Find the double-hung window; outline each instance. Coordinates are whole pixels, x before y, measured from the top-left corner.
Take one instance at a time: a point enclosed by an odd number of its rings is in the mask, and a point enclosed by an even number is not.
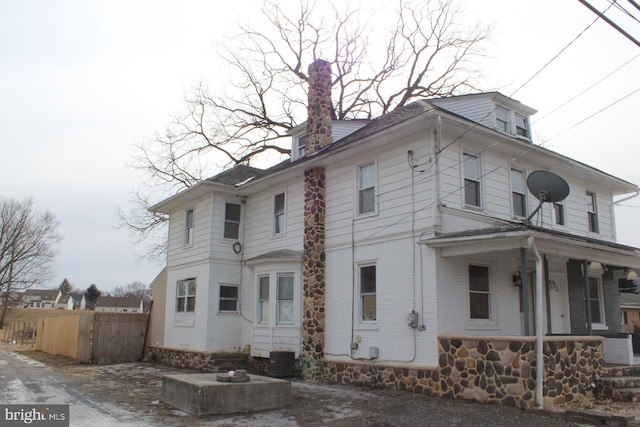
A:
[[[588,191],[586,193],[586,201],[588,221],[588,228],[590,232],[597,233],[599,232],[598,220],[597,207],[596,194]]]
[[[196,290],[196,282],[194,277],[189,279],[183,280],[177,282],[177,297],[176,312],[194,312],[195,308]]]
[[[257,303],[258,313],[257,317],[259,323],[268,323],[269,321],[269,277],[270,276],[267,275],[258,277],[258,305]]]
[[[238,312],[238,305],[239,287],[236,285],[220,285],[219,290],[219,312]]]
[[[361,266],[359,270],[360,274],[360,290],[361,312],[361,321],[375,321],[377,318],[376,295],[377,288],[376,271],[376,265],[369,265],[367,266]]]
[[[297,141],[297,157],[300,158],[305,156],[305,147],[307,135],[302,135],[304,136],[299,137]]]
[[[554,214],[555,220],[555,224],[558,225],[565,225],[565,208],[563,203],[561,202],[554,202],[553,205]]]
[[[184,246],[188,246],[193,244],[194,228],[194,209],[188,209],[185,213],[185,223],[184,242]]]
[[[489,268],[485,266],[469,265],[468,268],[469,294],[469,311],[471,320],[491,320],[491,292],[489,276]]]
[[[223,233],[224,239],[230,239],[237,240],[239,236],[241,213],[241,206],[238,204],[228,203],[228,201],[225,205],[225,212],[224,231]]]
[[[273,231],[273,235],[278,235],[284,233],[285,229],[285,193],[279,193],[274,196]]]
[[[526,138],[530,138],[530,133],[528,121],[527,117],[524,116],[519,114],[515,113],[516,135],[522,136]]]
[[[277,277],[277,324],[294,324],[294,300],[293,296],[294,290],[294,278],[292,274],[279,274]]]
[[[522,171],[515,169],[511,169],[510,173],[512,192],[512,207],[514,216],[523,217],[527,216],[526,198],[526,194],[524,180],[524,174]]]
[[[498,107],[495,112],[496,114],[496,129],[500,131],[507,132],[511,132],[510,128],[509,119],[509,112],[503,108]]]
[[[358,166],[358,214],[367,214],[375,211],[375,195],[376,173],[376,167],[375,162]]]
[[[464,199],[465,205],[479,207],[481,206],[481,201],[480,194],[481,190],[480,183],[480,165],[478,157],[464,152],[463,157],[464,187]]]
[[[603,324],[605,323],[604,318],[604,305],[602,287],[599,278],[595,277],[589,277],[589,300],[591,315],[591,319],[592,323]]]

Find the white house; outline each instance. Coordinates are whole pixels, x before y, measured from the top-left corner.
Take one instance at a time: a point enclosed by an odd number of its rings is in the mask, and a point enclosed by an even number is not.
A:
[[[143,300],[141,297],[129,296],[120,297],[104,296],[99,296],[95,305],[95,311],[121,312],[138,313],[143,313]]]
[[[73,310],[73,299],[71,295],[67,294],[63,295],[62,294],[58,300],[57,299],[56,306],[54,306],[58,309],[67,310]]]
[[[51,309],[56,308],[58,301],[62,295],[58,289],[51,290],[33,289],[26,289],[22,301],[23,307],[28,308],[44,308]]]
[[[535,110],[496,92],[417,101],[371,121],[332,122],[330,95],[314,89],[315,81],[327,88],[327,64],[318,61],[310,67],[309,122],[292,130],[292,159],[266,170],[241,165],[221,173],[155,205],[152,210],[170,215],[164,336],[165,348],[212,352],[250,347],[252,357],[267,358],[274,351],[294,351],[303,375],[342,383],[381,384],[432,394],[476,399],[523,407],[532,406],[541,395],[552,400],[568,391],[532,380],[532,360],[537,336],[546,335],[544,352],[558,352],[558,367],[543,367],[552,376],[566,356],[587,369],[573,375],[578,381],[556,380],[575,393],[583,392],[593,373],[601,374],[603,335],[621,332],[617,280],[626,268],[640,269],[640,250],[616,243],[613,201],[639,194],[638,186],[533,143],[529,118]],[[548,171],[570,187],[568,196],[553,203],[541,203],[527,188],[527,179],[535,171]],[[476,367],[478,357],[488,364],[505,362],[490,374]],[[519,387],[507,387],[500,378],[512,376]],[[590,355],[573,353],[584,346],[595,349]]]

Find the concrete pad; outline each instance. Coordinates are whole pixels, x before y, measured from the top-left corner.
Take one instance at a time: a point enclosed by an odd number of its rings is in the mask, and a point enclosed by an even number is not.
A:
[[[193,415],[224,414],[243,412],[249,412],[282,407],[292,403],[291,386],[290,381],[255,375],[249,375],[250,381],[242,383],[219,382],[215,379],[219,374],[213,373],[209,374],[199,373],[195,374],[185,374],[167,375],[163,376],[161,396],[162,401],[181,410]]]

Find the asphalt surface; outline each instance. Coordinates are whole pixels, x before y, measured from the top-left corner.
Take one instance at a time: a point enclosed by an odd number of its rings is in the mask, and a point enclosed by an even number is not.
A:
[[[473,402],[425,396],[391,390],[375,390],[330,386],[299,380],[292,381],[293,403],[285,408],[248,414],[195,417],[159,402],[162,375],[172,372],[169,368],[146,364],[129,364],[106,366],[82,365],[69,362],[59,365],[47,363],[53,359],[39,352],[16,353],[0,349],[0,403],[28,404],[33,403],[70,404],[70,426],[202,426],[321,427],[371,426],[375,427],[404,426],[573,426],[581,425],[539,412]]]

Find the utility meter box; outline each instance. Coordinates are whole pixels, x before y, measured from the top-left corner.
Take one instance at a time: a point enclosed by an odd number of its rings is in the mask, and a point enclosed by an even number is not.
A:
[[[369,357],[372,359],[377,359],[379,356],[379,348],[377,347],[369,347]]]

